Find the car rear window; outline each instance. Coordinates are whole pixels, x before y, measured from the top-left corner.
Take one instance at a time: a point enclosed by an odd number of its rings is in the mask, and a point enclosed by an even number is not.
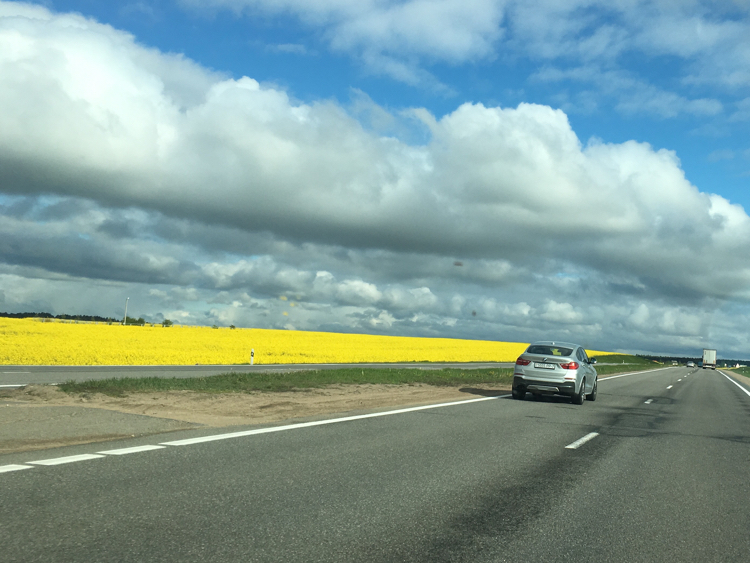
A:
[[[569,348],[560,347],[544,345],[532,345],[527,349],[526,353],[533,354],[537,354],[551,356],[570,356],[573,350]]]

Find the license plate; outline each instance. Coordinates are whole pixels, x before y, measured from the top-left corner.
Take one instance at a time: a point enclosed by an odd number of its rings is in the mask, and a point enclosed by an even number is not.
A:
[[[535,368],[546,369],[555,369],[555,364],[545,363],[536,363],[535,361],[534,366]]]

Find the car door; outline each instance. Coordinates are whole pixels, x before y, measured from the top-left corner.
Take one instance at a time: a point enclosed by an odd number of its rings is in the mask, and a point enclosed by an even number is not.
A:
[[[592,366],[584,348],[581,346],[578,350],[579,358],[584,369],[587,383],[586,390],[587,393],[591,392],[593,389],[594,382],[596,378],[596,374],[594,368]]]

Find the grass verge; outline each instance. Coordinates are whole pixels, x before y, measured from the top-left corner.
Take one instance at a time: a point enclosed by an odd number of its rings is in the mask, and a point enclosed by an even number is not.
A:
[[[648,359],[636,356],[618,354],[614,355],[603,356],[597,359],[601,362],[595,365],[596,370],[599,376],[614,375],[614,374],[641,371],[651,369],[656,369],[666,366]]]
[[[424,384],[446,386],[486,384],[511,385],[513,368],[490,369],[395,369],[352,368],[348,369],[311,370],[282,373],[240,373],[236,372],[207,377],[191,378],[118,378],[78,382],[65,382],[58,387],[66,393],[101,393],[112,396],[120,396],[127,393],[185,390],[210,393],[291,391],[335,385],[360,384],[384,384],[397,385]]]
[[[510,387],[514,368],[468,369],[445,368],[441,369],[410,369],[364,368],[309,370],[280,373],[276,372],[228,373],[209,377],[187,378],[117,378],[77,382],[68,381],[58,386],[66,393],[100,393],[112,396],[121,396],[128,393],[173,391],[182,390],[210,393],[258,392],[289,391],[323,387],[331,385],[372,384],[406,385],[423,384],[442,386],[456,386],[485,384]],[[649,369],[660,366],[654,362],[633,356],[616,355],[603,357],[602,362],[596,366],[598,374],[604,375]]]
[[[728,371],[731,371],[736,374],[742,375],[746,377],[750,377],[750,367],[743,367],[741,368],[733,368]],[[721,369],[728,369],[726,368],[718,368]]]

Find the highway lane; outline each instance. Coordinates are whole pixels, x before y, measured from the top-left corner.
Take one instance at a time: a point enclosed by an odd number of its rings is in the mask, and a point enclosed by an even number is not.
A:
[[[185,445],[174,445],[127,455],[111,455],[63,465],[43,466],[0,474],[5,509],[0,516],[4,560],[11,561],[436,561],[747,561],[749,548],[750,396],[718,372],[671,368],[600,381],[598,400],[577,407],[562,399],[526,400],[496,399]],[[0,457],[0,466],[95,451],[104,446],[90,446]],[[575,449],[565,448],[594,433],[594,437]],[[205,435],[205,431],[182,433],[181,438]],[[176,442],[174,434],[162,440]]]
[[[226,365],[140,366],[26,366],[6,365],[0,366],[0,387],[19,387],[31,384],[57,384],[69,381],[83,381],[112,378],[143,377],[183,378],[211,376],[229,372],[288,372],[292,371],[333,369],[355,367],[378,368],[404,368],[437,369],[449,367],[464,369],[499,368],[513,368],[513,363],[480,362],[468,363],[413,363],[330,364],[294,364]]]

